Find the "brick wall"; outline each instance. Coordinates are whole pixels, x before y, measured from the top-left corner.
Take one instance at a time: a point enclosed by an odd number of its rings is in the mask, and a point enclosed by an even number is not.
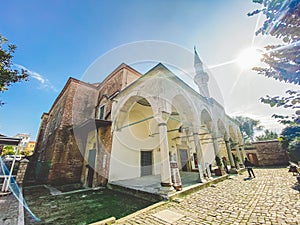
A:
[[[39,133],[35,152],[31,160],[32,162],[31,170],[35,173],[34,177],[39,183],[64,184],[80,182],[83,169],[84,159],[84,152],[81,152],[77,145],[85,146],[85,143],[77,143],[73,133],[73,126],[78,125],[88,120],[97,118],[99,108],[102,104],[106,104],[105,113],[105,119],[109,121],[112,103],[111,99],[108,100],[104,95],[111,96],[123,89],[142,75],[124,64],[121,64],[118,68],[109,75],[99,86],[88,84],[72,78],[69,79],[61,92],[54,102],[49,112],[43,115]],[[100,148],[106,149],[98,154],[101,166],[105,164],[103,171],[95,178],[97,184],[106,182],[109,166],[109,157],[111,149],[111,128],[108,127],[99,129],[99,138],[105,140]],[[106,162],[100,161],[105,159]],[[80,140],[83,142],[87,140]]]
[[[98,157],[99,165],[98,172],[96,178],[95,186],[102,185],[106,185],[108,180],[110,161],[111,150],[112,144],[112,139],[111,126],[106,126],[108,127],[102,127],[98,128],[99,140],[99,152]]]

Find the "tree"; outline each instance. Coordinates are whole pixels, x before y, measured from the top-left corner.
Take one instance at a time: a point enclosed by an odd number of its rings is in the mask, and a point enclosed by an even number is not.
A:
[[[294,126],[289,126],[283,129],[283,130],[279,139],[282,147],[283,149],[287,150],[289,156],[291,161],[296,162],[300,161],[300,126],[298,125],[292,125]]]
[[[27,80],[28,75],[26,70],[22,69],[18,69],[14,68],[12,60],[13,58],[13,53],[15,52],[16,46],[12,44],[7,44],[7,39],[0,34],[0,92],[3,92],[7,90],[9,86],[13,83],[19,82],[23,80]],[[0,99],[0,105],[4,104]]]
[[[278,139],[278,134],[275,132],[271,131],[267,129],[265,131],[264,129],[264,134],[260,135],[256,137],[256,140],[261,141],[267,140],[271,140]]]
[[[240,130],[242,134],[245,139],[246,142],[249,142],[254,140],[254,131],[255,129],[260,130],[262,129],[262,126],[259,126],[260,121],[259,120],[255,120],[248,117],[240,116],[238,116],[234,118],[234,119],[239,126]]]
[[[256,33],[256,35],[260,34],[265,35],[270,35],[279,39],[284,43],[280,45],[270,45],[265,47],[266,51],[263,55],[262,62],[266,63],[267,67],[266,68],[258,67],[252,69],[258,72],[258,73],[277,80],[300,85],[300,40],[300,4],[299,0],[253,0],[253,2],[263,5],[263,8],[247,14],[251,16],[262,13],[267,17],[262,26]],[[278,97],[280,96],[272,97],[268,96],[261,98],[261,102],[268,104],[272,107],[282,107],[294,109],[294,112],[292,116],[278,115],[274,114],[273,117],[278,118],[280,123],[287,124],[300,124],[300,91],[287,90],[288,96]]]
[[[12,146],[5,146],[3,149],[2,155],[14,155],[15,153],[14,147]]]

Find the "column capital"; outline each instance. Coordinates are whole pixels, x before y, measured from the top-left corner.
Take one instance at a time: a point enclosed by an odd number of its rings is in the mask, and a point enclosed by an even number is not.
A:
[[[159,111],[155,116],[155,118],[158,122],[159,124],[162,123],[166,123],[169,118],[171,114],[169,112],[163,111]]]

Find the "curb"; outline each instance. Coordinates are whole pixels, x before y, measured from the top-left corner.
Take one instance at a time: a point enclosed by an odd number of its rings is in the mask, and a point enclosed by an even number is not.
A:
[[[18,215],[18,225],[23,225],[25,224],[24,217],[24,213],[23,200],[22,202],[19,200]],[[23,198],[22,194],[23,192],[22,187],[20,187],[19,199],[20,199]]]

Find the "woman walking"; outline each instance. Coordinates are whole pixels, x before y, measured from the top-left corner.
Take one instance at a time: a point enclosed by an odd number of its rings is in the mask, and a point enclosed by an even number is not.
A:
[[[244,164],[248,171],[249,177],[250,179],[252,176],[252,174],[255,179],[255,173],[254,175],[253,166],[254,166],[246,157],[245,160]]]

